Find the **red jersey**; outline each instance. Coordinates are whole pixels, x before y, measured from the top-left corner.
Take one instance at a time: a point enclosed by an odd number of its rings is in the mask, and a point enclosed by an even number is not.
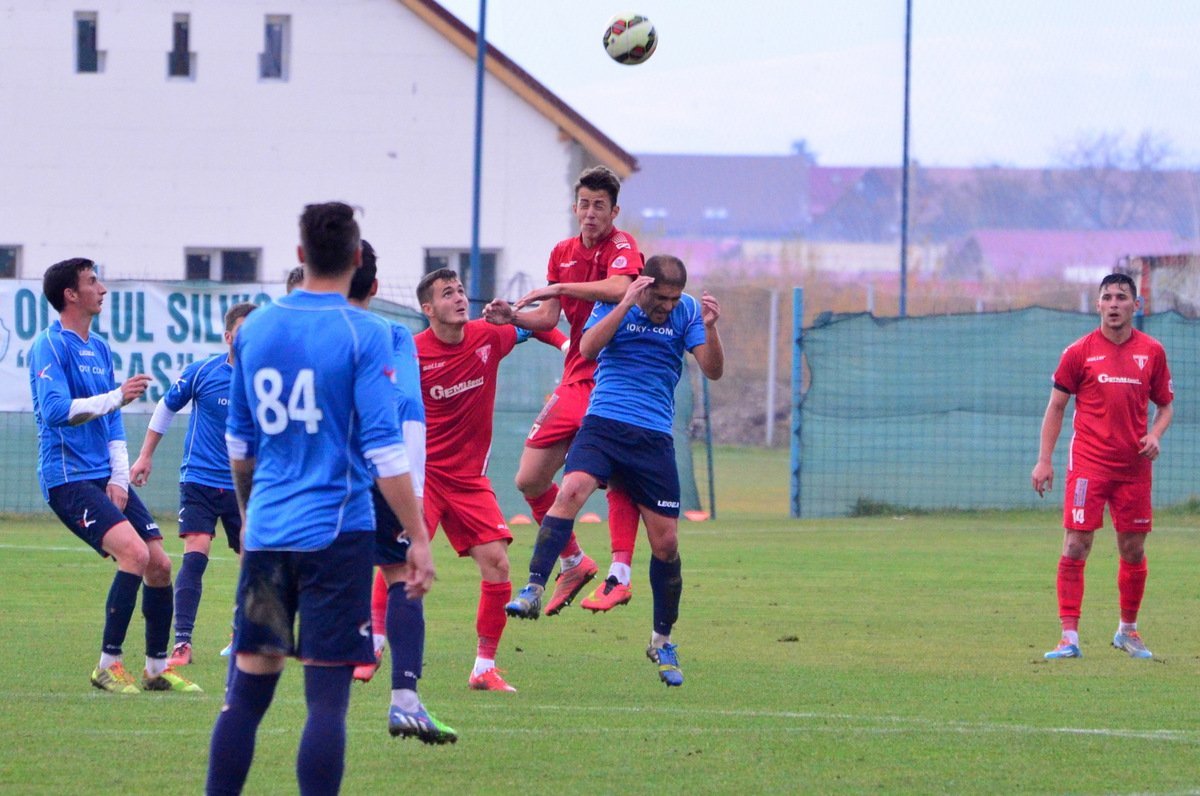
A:
[[[634,278],[641,273],[645,261],[634,238],[629,234],[615,228],[591,249],[584,246],[580,236],[562,241],[553,248],[548,261],[547,278],[550,283],[573,283],[599,281],[618,274]],[[581,356],[579,346],[585,324],[591,313],[594,302],[563,296],[558,299],[570,326],[570,343],[564,363],[563,384],[592,380],[596,363]]]
[[[1063,353],[1053,379],[1055,386],[1075,396],[1073,431],[1068,460],[1068,471],[1076,471],[1092,477],[1123,481],[1150,481],[1152,462],[1139,454],[1140,440],[1148,430],[1148,401],[1164,406],[1173,400],[1173,387],[1164,348],[1157,340],[1136,330],[1122,345],[1113,344],[1098,329],[1071,344]]]
[[[486,473],[493,431],[493,420],[498,368],[502,358],[511,352],[517,341],[516,327],[494,325],[482,320],[471,320],[464,326],[464,339],[459,344],[448,344],[439,340],[429,328],[414,336],[420,365],[422,395],[426,413],[426,480],[444,487],[458,480],[474,488]]]

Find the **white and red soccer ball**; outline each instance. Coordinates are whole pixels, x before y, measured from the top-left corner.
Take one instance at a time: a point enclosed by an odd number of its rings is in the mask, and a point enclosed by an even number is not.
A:
[[[605,50],[614,61],[626,65],[637,65],[649,59],[656,49],[658,39],[654,26],[648,18],[640,14],[630,12],[619,14],[610,19],[606,28],[603,39]]]

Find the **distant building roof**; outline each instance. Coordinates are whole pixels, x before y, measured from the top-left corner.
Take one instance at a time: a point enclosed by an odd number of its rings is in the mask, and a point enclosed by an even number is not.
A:
[[[625,182],[619,201],[622,211],[619,223],[623,228],[661,236],[696,236],[799,237],[809,221],[806,186],[809,161],[805,156],[691,155],[638,154],[639,171]]]

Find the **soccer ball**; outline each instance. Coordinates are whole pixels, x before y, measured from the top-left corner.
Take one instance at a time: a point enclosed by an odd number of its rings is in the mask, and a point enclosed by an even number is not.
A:
[[[642,15],[630,12],[616,15],[608,22],[603,39],[605,49],[610,57],[619,63],[627,65],[637,65],[649,59],[656,49],[657,39],[655,28],[649,19]]]

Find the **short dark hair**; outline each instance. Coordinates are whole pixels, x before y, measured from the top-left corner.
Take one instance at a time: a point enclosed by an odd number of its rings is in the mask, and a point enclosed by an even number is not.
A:
[[[354,216],[354,208],[342,201],[307,205],[300,218],[301,243],[305,256],[305,263],[316,274],[329,277],[342,275],[351,267],[360,244],[360,231]]]
[[[653,255],[646,261],[643,271],[643,275],[654,277],[654,284],[670,285],[682,288],[686,286],[687,278],[686,268],[683,261],[673,255]]]
[[[434,283],[440,280],[453,281],[459,281],[459,276],[454,270],[446,268],[441,268],[427,274],[419,281],[416,293],[419,304],[423,305],[431,301]]]
[[[296,266],[289,271],[286,278],[285,287],[286,292],[290,293],[299,285],[304,281],[304,271],[303,266]]]
[[[61,313],[66,304],[65,293],[67,289],[78,290],[80,274],[86,271],[95,269],[94,261],[84,258],[72,258],[54,264],[46,270],[43,280],[43,293],[55,310]]]
[[[232,331],[238,320],[244,318],[259,306],[251,302],[242,302],[233,305],[226,313],[224,317],[225,331],[227,332]]]
[[[360,266],[356,269],[351,281],[348,293],[348,298],[357,301],[362,301],[368,298],[372,287],[377,277],[377,257],[374,249],[368,241],[364,239],[361,241],[362,257]]]
[[[580,188],[585,188],[596,191],[604,191],[609,195],[612,205],[616,207],[621,184],[619,178],[612,170],[604,166],[596,166],[583,170],[574,187],[574,195],[577,200]]]
[[[1132,297],[1136,299],[1138,294],[1136,285],[1132,277],[1127,274],[1115,272],[1106,276],[1100,281],[1099,292],[1102,292],[1105,287],[1111,284],[1119,284],[1127,286],[1131,293]]]

